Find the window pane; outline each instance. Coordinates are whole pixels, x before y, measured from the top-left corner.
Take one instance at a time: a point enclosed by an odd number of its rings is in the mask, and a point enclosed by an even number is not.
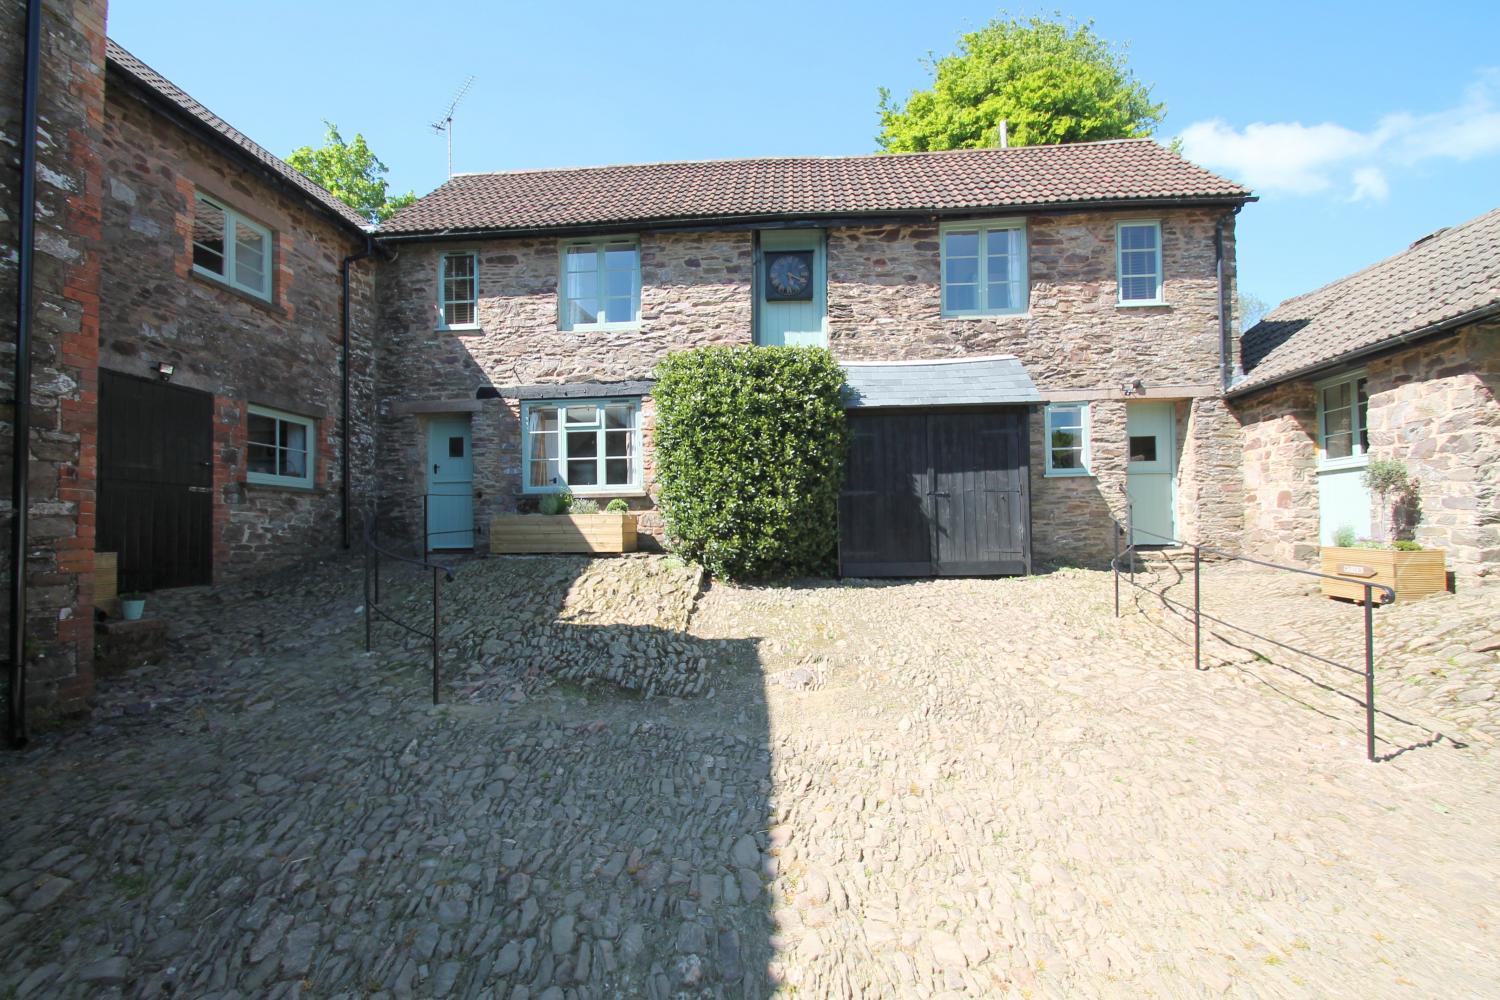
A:
[[[991,283],[988,287],[988,300],[987,305],[989,309],[998,310],[1004,310],[1014,308],[1014,304],[1011,295],[1011,286],[1007,283]]]
[[[275,447],[271,445],[251,443],[247,450],[247,468],[249,472],[272,475],[277,473],[277,452]]]
[[[536,407],[529,410],[529,429],[532,433],[556,431],[557,427],[558,412],[556,407]]]
[[[277,434],[277,422],[273,417],[252,413],[248,417],[248,441],[254,444],[260,444],[274,446],[278,443]]]
[[[568,299],[582,301],[589,306],[593,305],[598,293],[597,273],[591,271],[568,274],[565,287],[565,294]]]
[[[999,255],[1007,255],[1012,252],[1017,243],[1020,231],[1016,229],[1006,229],[989,230],[986,235],[986,252],[992,256]]]
[[[630,460],[621,458],[619,459],[611,458],[606,460],[606,484],[611,485],[629,485],[631,481],[630,470]]]
[[[950,283],[957,284],[974,283],[978,282],[979,268],[979,262],[977,258],[958,258],[948,260],[946,280]]]
[[[1059,429],[1054,427],[1050,437],[1050,444],[1053,449],[1068,449],[1081,447],[1081,435],[1077,430]]]
[[[1334,433],[1327,436],[1324,444],[1325,454],[1328,459],[1346,458],[1352,456],[1352,435],[1348,433]]]
[[[638,259],[638,249],[632,244],[624,243],[608,244],[605,250],[605,266],[609,269],[632,273],[637,269]]]
[[[566,270],[571,273],[588,272],[593,272],[597,270],[597,252],[593,246],[575,246],[567,248],[566,257]]]
[[[281,452],[281,475],[297,478],[307,478],[307,454],[302,451],[288,450]]]
[[[589,425],[597,423],[598,417],[596,405],[591,404],[570,406],[566,408],[566,422],[570,425]]]
[[[448,443],[449,458],[462,458],[464,455],[464,440],[462,436],[450,436]]]
[[[621,428],[629,428],[633,426],[633,407],[628,404],[608,404],[605,408],[605,426],[612,429]]]
[[[594,459],[576,460],[570,458],[567,464],[567,483],[571,486],[587,486],[598,485],[598,472],[597,463]]]
[[[606,439],[606,455],[614,457],[625,457],[631,455],[631,431],[607,431],[605,435]]]
[[[979,235],[977,231],[951,231],[945,235],[944,250],[947,257],[951,260],[958,257],[977,257],[979,252]]]
[[[609,271],[606,275],[606,295],[615,298],[634,298],[634,273],[629,271]]]
[[[448,255],[444,257],[445,271],[445,278],[460,282],[465,282],[474,275],[475,260],[473,255],[465,253]]]
[[[224,213],[219,207],[199,199],[196,203],[193,227],[193,254],[194,264],[218,274],[224,274]]]
[[[1157,242],[1157,227],[1153,225],[1140,225],[1138,226],[1121,226],[1120,231],[1121,249],[1126,250],[1155,250]]]
[[[1368,420],[1368,407],[1369,403],[1367,387],[1367,382],[1364,378],[1357,380],[1357,404],[1359,440],[1361,454],[1368,453],[1369,449]]]
[[[1147,301],[1157,299],[1155,277],[1126,277],[1121,279],[1121,296],[1123,300],[1130,301],[1136,300]]]
[[[567,322],[569,326],[589,325],[598,322],[598,315],[592,303],[587,306],[576,301],[568,303]]]
[[[1058,449],[1054,448],[1051,453],[1052,457],[1052,469],[1057,470],[1070,470],[1082,468],[1081,457],[1081,450],[1075,449]]]
[[[1121,263],[1122,274],[1128,276],[1155,276],[1155,254],[1150,252],[1137,252],[1133,251],[1122,254]]]
[[[264,291],[266,287],[268,256],[268,248],[265,235],[242,222],[237,222],[235,229],[236,240],[235,263],[235,282],[257,291]]]
[[[585,431],[570,431],[567,435],[567,454],[570,462],[575,459],[587,458],[591,460],[598,455],[598,432],[593,430]]]
[[[634,320],[634,307],[633,298],[611,298],[607,300],[605,308],[604,321],[612,323],[626,323]]]
[[[528,468],[528,486],[539,487],[553,485],[559,474],[559,467],[557,451],[558,436],[555,432],[531,434],[528,441],[531,458]]]
[[[978,305],[977,301],[978,285],[945,285],[944,292],[945,308],[952,312],[969,311],[977,309]]]
[[[1351,432],[1351,413],[1347,407],[1325,411],[1324,420],[1324,430],[1326,435],[1347,434]]]
[[[1146,435],[1142,436],[1130,435],[1129,440],[1130,453],[1129,460],[1133,462],[1153,462],[1157,460],[1157,439],[1155,435]]]
[[[475,308],[472,302],[454,302],[444,305],[444,323],[449,326],[475,325]]]

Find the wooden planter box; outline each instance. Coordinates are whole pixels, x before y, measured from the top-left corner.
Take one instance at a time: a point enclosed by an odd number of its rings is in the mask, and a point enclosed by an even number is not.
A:
[[[1443,550],[1429,549],[1414,551],[1333,547],[1323,547],[1321,551],[1321,572],[1346,577],[1350,582],[1320,580],[1322,593],[1327,596],[1363,601],[1365,592],[1362,582],[1367,582],[1394,587],[1400,600],[1413,600],[1446,591],[1445,554]]]
[[[492,517],[490,532],[490,552],[500,554],[549,553],[618,553],[635,551],[637,544],[636,518],[633,514],[600,513],[596,514],[503,514]]]

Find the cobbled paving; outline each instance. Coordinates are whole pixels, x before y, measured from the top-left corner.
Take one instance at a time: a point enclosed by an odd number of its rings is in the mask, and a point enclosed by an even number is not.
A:
[[[1363,761],[1362,710],[1332,681],[1289,659],[1212,639],[1207,671],[1193,671],[1181,621],[1151,595],[1131,590],[1116,621],[1109,575],[1067,570],[1026,579],[709,588],[671,559],[491,559],[463,564],[446,593],[444,705],[432,707],[422,643],[383,625],[366,656],[358,567],[342,563],[236,587],[152,598],[174,628],[171,662],[103,681],[95,719],[0,759],[0,996],[384,997],[975,996],[1488,997],[1500,980],[1500,765],[1484,717],[1455,719],[1456,698],[1409,696],[1380,720],[1382,764]],[[1393,677],[1415,678],[1484,644],[1469,623],[1478,605],[1451,603],[1447,612],[1381,610]],[[418,610],[422,578],[390,584],[391,607]],[[1290,619],[1318,598],[1287,592],[1275,606]]]

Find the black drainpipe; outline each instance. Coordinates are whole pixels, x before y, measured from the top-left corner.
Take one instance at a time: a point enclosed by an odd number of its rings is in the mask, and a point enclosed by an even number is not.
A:
[[[1226,224],[1237,215],[1243,206],[1238,204],[1231,212],[1220,217],[1215,226],[1215,249],[1217,296],[1219,323],[1219,342],[1222,388],[1227,391],[1233,383],[1233,354],[1231,317],[1226,289],[1226,260],[1224,234]]]
[[[27,743],[26,695],[25,684],[27,589],[26,555],[28,548],[30,401],[31,393],[31,328],[33,308],[33,255],[35,238],[37,102],[39,79],[42,0],[28,0],[22,99],[23,117],[20,142],[22,151],[20,176],[17,314],[14,375],[10,608],[8,739],[14,748]]]
[[[373,237],[367,232],[365,249],[361,252],[343,257],[341,268],[341,475],[342,483],[341,516],[342,548],[351,548],[351,457],[350,453],[352,396],[350,360],[351,333],[350,270],[352,264],[371,255],[373,251]]]

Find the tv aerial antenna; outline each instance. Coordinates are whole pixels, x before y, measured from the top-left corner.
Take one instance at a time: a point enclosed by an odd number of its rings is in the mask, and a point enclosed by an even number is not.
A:
[[[435,134],[445,134],[447,141],[447,168],[449,177],[453,176],[453,123],[455,110],[461,101],[470,89],[475,78],[472,73],[458,90],[444,113],[431,126]]]

